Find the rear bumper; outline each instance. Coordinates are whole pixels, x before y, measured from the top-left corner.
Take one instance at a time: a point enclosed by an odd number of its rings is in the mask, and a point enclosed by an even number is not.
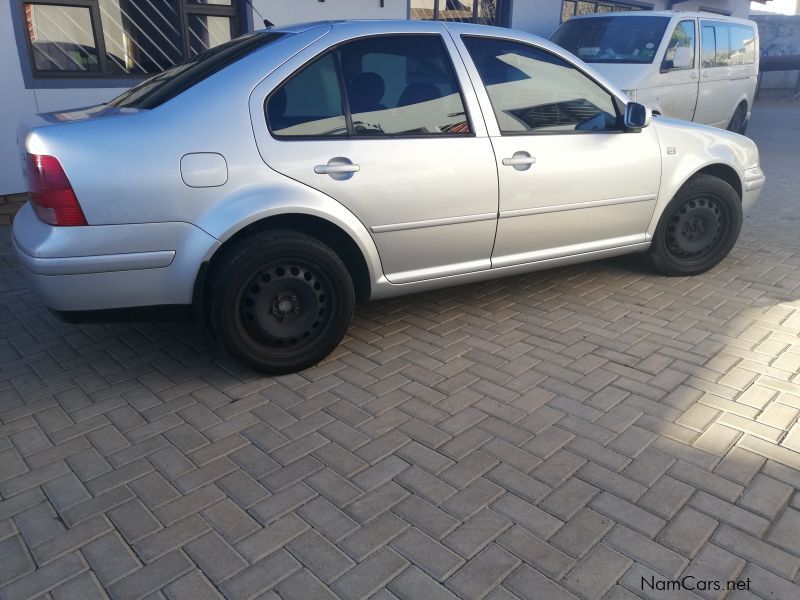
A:
[[[164,305],[187,305],[192,303],[194,285],[200,266],[220,244],[216,239],[193,225],[186,223],[164,223],[113,225],[98,225],[83,227],[52,227],[38,220],[30,205],[25,205],[14,219],[13,244],[22,270],[31,286],[49,308],[59,311],[88,311]]]

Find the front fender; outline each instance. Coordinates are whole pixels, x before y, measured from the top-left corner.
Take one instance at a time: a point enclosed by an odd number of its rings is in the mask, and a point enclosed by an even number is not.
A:
[[[301,214],[317,217],[327,221],[343,230],[359,248],[366,262],[372,287],[384,274],[375,242],[365,226],[349,210],[329,196],[289,179],[277,182],[262,182],[239,189],[232,195],[214,204],[199,216],[195,224],[224,244],[228,240],[247,226],[267,218],[280,215]],[[204,259],[210,259],[211,254]]]
[[[662,171],[661,186],[655,211],[647,232],[649,237],[653,235],[660,217],[667,205],[683,185],[698,172],[709,166],[722,165],[731,169],[739,179],[740,189],[744,189],[743,182],[745,168],[758,165],[758,154],[754,143],[745,137],[722,130],[667,118],[660,117],[652,123],[656,127],[662,154]]]

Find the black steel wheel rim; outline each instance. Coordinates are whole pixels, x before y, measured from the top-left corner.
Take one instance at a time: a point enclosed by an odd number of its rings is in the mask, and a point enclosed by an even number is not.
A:
[[[278,351],[282,353],[301,352],[313,344],[329,327],[335,310],[331,278],[321,267],[299,258],[288,258],[271,262],[259,268],[240,290],[237,299],[237,326],[251,344],[271,353]]]
[[[668,220],[665,233],[665,240],[668,251],[677,259],[685,261],[695,261],[706,257],[714,253],[720,246],[727,223],[726,211],[723,203],[711,197],[697,197],[685,201],[675,208]]]

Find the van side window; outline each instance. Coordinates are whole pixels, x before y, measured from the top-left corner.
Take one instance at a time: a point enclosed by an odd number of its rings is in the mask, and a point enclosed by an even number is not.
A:
[[[755,33],[752,27],[733,23],[711,22],[703,22],[702,26],[703,68],[754,64],[756,58]]]
[[[702,29],[702,67],[707,68],[716,66],[716,37],[715,26],[703,24]]]
[[[662,66],[663,70],[693,69],[695,66],[695,24],[694,20],[685,20],[678,23],[673,33],[668,45]]]
[[[730,24],[730,46],[731,50],[730,61],[731,65],[752,64],[755,62],[756,51],[755,46],[755,33],[752,27],[741,25],[736,25]]]

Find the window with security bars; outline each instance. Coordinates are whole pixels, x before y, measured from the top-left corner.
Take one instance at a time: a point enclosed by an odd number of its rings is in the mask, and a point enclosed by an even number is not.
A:
[[[562,1],[561,23],[574,16],[576,16],[598,13],[606,13],[628,11],[639,11],[652,9],[652,6],[646,6],[639,4],[629,4],[624,2],[565,0]]]
[[[144,76],[162,72],[206,50],[231,40],[238,34],[238,11],[233,0],[48,0],[44,2],[22,2],[23,17],[34,75],[48,77],[111,77]]]
[[[503,0],[409,0],[409,18],[413,20],[436,20],[466,22],[494,25],[499,25],[498,4]]]

